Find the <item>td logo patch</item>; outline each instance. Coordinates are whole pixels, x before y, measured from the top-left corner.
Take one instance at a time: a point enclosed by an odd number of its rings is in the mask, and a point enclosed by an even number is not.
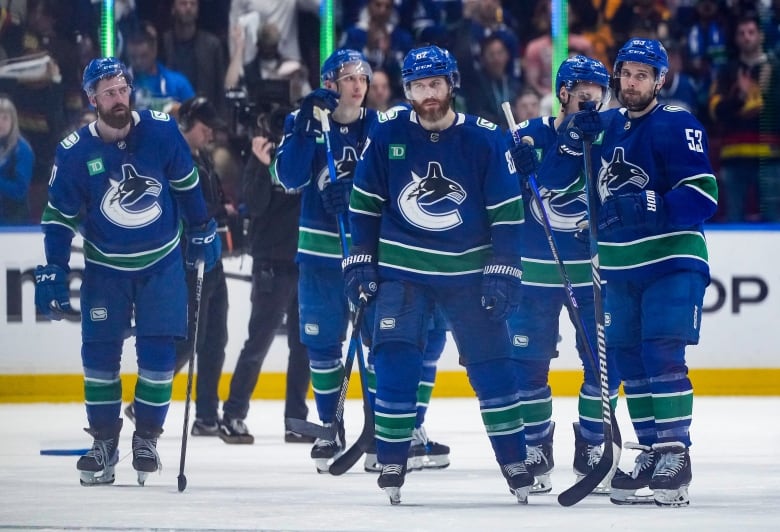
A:
[[[390,144],[389,147],[389,160],[400,160],[405,159],[405,145],[399,144]]]

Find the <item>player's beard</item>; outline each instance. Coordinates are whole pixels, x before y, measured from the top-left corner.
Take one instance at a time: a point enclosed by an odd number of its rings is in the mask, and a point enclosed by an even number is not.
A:
[[[436,122],[442,119],[446,115],[450,108],[450,97],[448,96],[441,100],[434,98],[429,98],[420,102],[412,101],[412,104],[415,111],[421,119],[427,122]],[[425,107],[432,102],[436,102],[438,104],[435,108]]]
[[[623,90],[620,93],[620,103],[632,112],[641,112],[648,108],[648,107],[655,98],[655,84],[651,90],[652,91],[642,92],[636,90],[632,90],[630,94]]]
[[[116,103],[110,108],[105,108],[98,105],[97,108],[99,118],[110,127],[114,129],[122,129],[130,123],[131,119],[131,113],[129,107],[121,103]]]

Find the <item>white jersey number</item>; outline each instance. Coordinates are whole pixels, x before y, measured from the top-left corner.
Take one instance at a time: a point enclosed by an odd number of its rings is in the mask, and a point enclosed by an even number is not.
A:
[[[695,129],[685,129],[686,138],[689,150],[701,153],[703,152],[702,140],[703,134],[701,130]]]

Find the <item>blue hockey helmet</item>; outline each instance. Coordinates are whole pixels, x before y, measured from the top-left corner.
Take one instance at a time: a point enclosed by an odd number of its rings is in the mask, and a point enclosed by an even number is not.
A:
[[[370,65],[364,55],[360,52],[356,50],[346,48],[342,48],[334,51],[323,63],[321,67],[321,81],[336,81],[341,77],[343,68],[348,65],[353,65],[357,68],[351,73],[365,75],[370,83],[372,76],[372,70]]]
[[[457,62],[450,52],[435,45],[430,45],[410,50],[404,59],[402,67],[402,78],[405,89],[411,81],[435,76],[445,76],[453,89],[460,88],[460,77]]]
[[[598,85],[606,89],[609,89],[610,77],[606,68],[600,61],[581,55],[577,55],[565,60],[560,66],[556,75],[556,89],[559,90],[562,85],[570,92],[580,82],[590,82]]]
[[[662,76],[665,76],[668,71],[669,64],[667,52],[661,42],[653,39],[636,38],[632,38],[621,47],[618,52],[616,58],[613,71],[614,76],[619,76],[621,66],[623,62],[633,62],[642,63],[653,67],[656,71],[656,81],[658,82]]]
[[[114,57],[107,57],[103,58],[92,59],[83,72],[82,89],[90,96],[94,95],[96,85],[100,80],[115,77],[124,76],[128,85],[132,86],[132,77],[127,67],[118,59]]]
[[[566,90],[571,92],[578,83],[587,82],[595,84],[602,87],[603,91],[601,103],[603,105],[609,102],[610,76],[606,68],[600,61],[581,55],[577,55],[564,60],[557,71],[555,84],[556,92],[560,91],[562,85]]]

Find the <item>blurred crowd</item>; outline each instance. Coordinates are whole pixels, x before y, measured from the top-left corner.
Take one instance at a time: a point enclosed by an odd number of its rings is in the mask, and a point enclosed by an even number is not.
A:
[[[772,91],[780,77],[780,0],[568,0],[569,51],[599,59],[611,70],[617,47],[633,36],[661,39],[670,54],[670,69],[660,100],[690,110],[707,128],[711,140],[710,155],[721,186],[721,205],[712,222],[776,222],[780,216],[780,100]],[[196,95],[209,99],[228,126],[215,135],[214,161],[228,194],[239,204],[239,181],[257,135],[278,141],[284,116],[306,93],[319,86],[319,0],[115,0],[116,53],[133,71],[135,108],[174,112],[180,103]],[[479,115],[506,127],[500,103],[511,101],[518,121],[553,112],[552,83],[551,0],[335,0],[336,45],[360,50],[375,69],[366,105],[383,111],[403,98],[400,64],[407,51],[422,43],[434,43],[451,50],[458,62],[463,82],[456,101],[457,110]],[[40,220],[56,144],[66,135],[96,118],[80,86],[84,66],[99,53],[100,2],[92,0],[0,0],[0,224],[34,224]]]

